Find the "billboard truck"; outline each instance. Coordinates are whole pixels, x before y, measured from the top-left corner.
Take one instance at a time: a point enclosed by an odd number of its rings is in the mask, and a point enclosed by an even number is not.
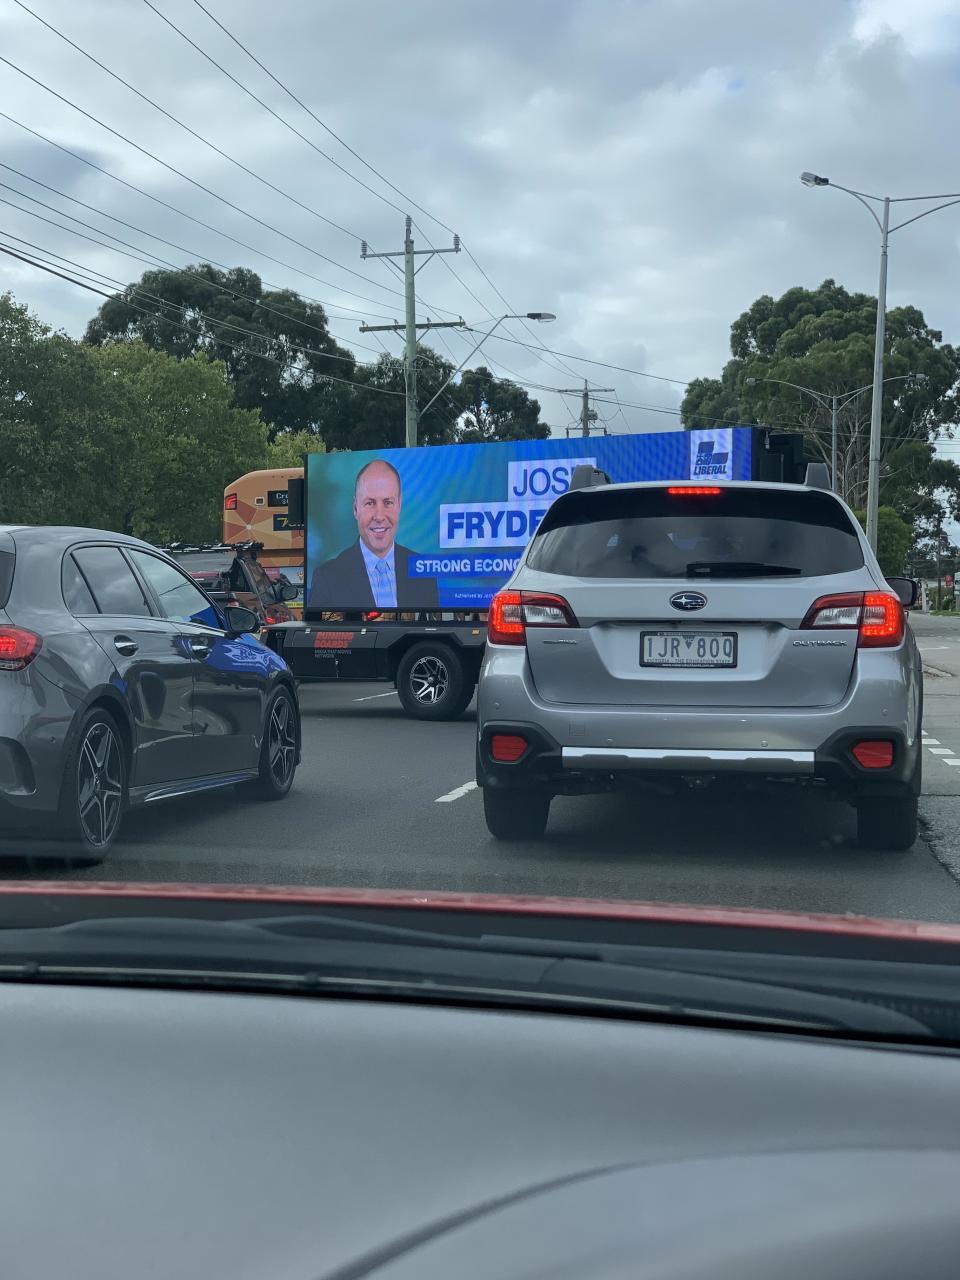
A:
[[[394,682],[404,710],[421,719],[449,719],[461,714],[473,696],[486,636],[484,610],[513,573],[520,556],[553,501],[569,489],[575,468],[588,465],[606,474],[612,483],[644,481],[714,482],[758,478],[795,478],[769,471],[774,462],[783,469],[783,450],[769,449],[770,434],[743,426],[692,431],[314,454],[307,456],[304,484],[304,621],[266,628],[263,640],[283,655],[300,681],[379,680]]]

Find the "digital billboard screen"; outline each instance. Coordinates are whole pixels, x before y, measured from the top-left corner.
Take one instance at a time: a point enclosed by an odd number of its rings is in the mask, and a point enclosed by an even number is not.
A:
[[[575,466],[588,463],[607,473],[613,482],[670,480],[749,479],[751,472],[751,429],[730,427],[699,431],[379,450],[308,455],[306,475],[306,602],[308,611],[483,609],[514,571],[520,555],[554,499],[568,489]]]

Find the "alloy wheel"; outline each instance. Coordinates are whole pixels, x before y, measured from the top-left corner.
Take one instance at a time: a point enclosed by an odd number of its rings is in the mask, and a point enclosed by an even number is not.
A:
[[[296,751],[296,739],[291,706],[289,699],[282,696],[276,699],[271,712],[268,743],[269,763],[274,782],[280,789],[287,785],[292,775],[295,763]]]
[[[412,691],[416,699],[422,703],[435,704],[446,694],[449,683],[449,675],[446,665],[436,656],[423,656],[412,666],[409,679]]]
[[[117,735],[107,722],[100,719],[89,727],[81,744],[78,759],[78,784],[77,789],[79,820],[86,840],[92,847],[104,847],[109,844],[117,829],[122,815],[123,799],[123,757]]]

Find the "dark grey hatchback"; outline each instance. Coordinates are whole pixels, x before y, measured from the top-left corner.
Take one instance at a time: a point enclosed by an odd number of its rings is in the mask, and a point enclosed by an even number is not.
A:
[[[300,719],[296,685],[285,662],[248,633],[257,621],[248,609],[219,609],[175,562],[143,541],[112,533],[79,528],[0,526],[0,831],[33,830],[63,837],[83,860],[99,861],[114,840],[127,807],[241,783],[263,799],[280,799],[289,792],[300,755]]]

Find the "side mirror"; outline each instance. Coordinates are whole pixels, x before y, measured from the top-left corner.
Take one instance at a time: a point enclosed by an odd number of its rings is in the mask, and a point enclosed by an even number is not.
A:
[[[257,633],[260,629],[260,621],[257,614],[253,611],[239,606],[224,609],[224,615],[229,636],[237,636],[247,633]]]
[[[904,608],[910,609],[916,606],[920,598],[920,582],[907,578],[894,576],[886,579],[888,585],[897,596]]]
[[[275,593],[278,601],[287,602],[295,601],[298,597],[299,591],[297,587],[290,583],[284,582],[275,584]]]

